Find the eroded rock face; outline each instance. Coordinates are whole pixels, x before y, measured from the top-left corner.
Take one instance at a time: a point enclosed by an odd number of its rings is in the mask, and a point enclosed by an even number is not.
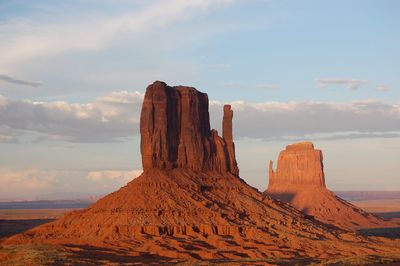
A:
[[[323,158],[321,150],[316,150],[311,142],[302,142],[289,145],[279,154],[277,170],[273,171],[273,161],[269,162],[269,184],[265,194],[282,201],[288,202],[298,209],[309,215],[313,216],[317,219],[323,222],[333,224],[339,227],[348,229],[364,227],[385,227],[396,226],[397,223],[392,221],[385,221],[378,217],[368,213],[338,197],[326,188],[324,171],[323,166]]]
[[[230,105],[225,105],[224,108],[223,122],[222,129],[223,133],[223,138],[226,144],[228,159],[228,170],[232,173],[236,175],[239,175],[239,169],[238,169],[236,160],[235,155],[235,145],[233,141],[233,132],[232,134],[233,128],[232,122],[233,116],[233,112]]]
[[[141,139],[141,147],[143,168],[145,171],[152,168],[164,169],[187,168],[197,171],[208,171],[229,172],[238,176],[238,170],[235,155],[232,131],[232,124],[233,112],[229,105],[224,106],[223,133],[224,137],[222,139],[215,130],[211,130],[210,126],[207,94],[198,91],[194,88],[182,86],[171,87],[162,82],[157,81],[147,87],[142,109],[140,125]]]
[[[291,186],[296,188],[305,186],[310,187],[325,187],[325,178],[323,168],[323,158],[321,150],[316,150],[311,142],[302,142],[289,145],[279,155],[277,169],[275,173],[273,169],[273,162],[270,160],[269,171],[270,175],[269,184],[269,189],[280,188],[289,189]]]

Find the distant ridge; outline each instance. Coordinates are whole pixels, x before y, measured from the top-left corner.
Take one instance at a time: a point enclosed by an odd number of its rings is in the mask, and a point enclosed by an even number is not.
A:
[[[400,199],[400,191],[335,191],[335,194],[344,199],[350,201],[354,201],[373,200],[377,200],[396,199]]]
[[[86,208],[95,201],[87,199],[77,199],[75,200],[50,200],[28,201],[16,201],[0,202],[0,209],[59,209],[66,208],[64,209],[82,208]]]

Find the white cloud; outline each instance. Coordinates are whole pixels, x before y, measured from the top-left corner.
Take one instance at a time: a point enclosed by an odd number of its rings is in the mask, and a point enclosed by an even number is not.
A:
[[[383,92],[385,92],[389,90],[389,87],[388,86],[383,84],[379,84],[378,86],[377,84],[376,90]]]
[[[29,195],[30,197],[41,193],[51,188],[54,180],[54,173],[50,171],[44,171],[36,169],[28,169],[16,171],[4,168],[0,168],[0,199],[14,198],[23,197]]]
[[[231,103],[234,114],[234,134],[236,138],[277,139],[299,139],[312,137],[320,139],[370,137],[392,137],[397,136],[400,131],[400,105],[393,104],[389,104],[374,100],[367,100],[345,103],[303,102],[269,102],[252,104],[241,102],[237,102]],[[213,102],[210,104],[212,120],[220,125],[221,117],[222,103]]]
[[[275,102],[247,103],[243,101],[232,102],[234,113],[234,134],[236,138],[277,139],[293,139],[309,137],[317,139],[372,137],[396,137],[400,131],[400,105],[386,103],[375,100],[365,100],[345,103],[305,102]],[[116,92],[100,97],[89,103],[48,102],[20,101],[11,100],[0,96],[0,141],[7,142],[16,142],[28,134],[36,134],[36,141],[50,140],[76,142],[107,142],[120,141],[139,134],[140,113],[143,97],[141,92]],[[210,101],[210,115],[213,125],[221,125],[223,103],[216,101]]]
[[[18,85],[22,85],[32,87],[37,87],[43,85],[43,83],[39,81],[36,81],[26,80],[14,78],[10,76],[2,74],[0,74],[0,81],[1,81]]]
[[[360,86],[368,84],[369,82],[370,81],[366,80],[346,79],[340,78],[324,78],[320,79],[315,79],[315,81],[317,84],[317,86],[323,88],[334,85],[343,85],[350,90],[357,90]]]
[[[135,178],[142,174],[143,170],[139,170],[134,170],[125,171],[117,170],[111,170],[93,171],[89,172],[87,176],[88,179],[95,182],[101,182],[110,181],[122,184],[125,184]]]
[[[16,169],[0,168],[0,201],[19,200],[57,199],[64,199],[79,198],[90,195],[103,195],[111,192],[119,188],[140,175],[142,170],[102,170],[70,169],[66,170],[60,169],[42,169],[38,168]]]
[[[5,126],[0,126],[0,143],[17,143],[19,142],[18,139],[21,135],[20,133]]]
[[[53,102],[36,102],[28,100],[18,101],[9,100],[0,96],[0,133],[3,132],[3,139],[12,136],[11,133],[16,134],[35,132],[39,134],[41,139],[60,140],[78,142],[93,142],[114,141],[132,136],[137,133],[138,129],[140,112],[143,94],[136,92],[131,92],[121,91],[97,98],[94,102],[85,104],[69,103],[61,101]]]
[[[0,108],[5,108],[5,107],[7,104],[7,100],[4,96],[0,95]]]
[[[137,36],[152,29],[161,28],[175,21],[189,18],[198,14],[202,11],[232,2],[231,0],[174,0],[170,1],[149,1],[144,4],[142,9],[134,13],[129,12],[113,17],[108,17],[97,14],[87,14],[84,20],[79,19],[76,21],[63,21],[58,23],[50,22],[41,22],[19,19],[15,19],[7,21],[0,26],[0,50],[5,52],[0,54],[0,71],[8,71],[23,62],[46,56],[64,53],[72,51],[95,50],[103,49],[107,47],[118,38],[126,36]]]

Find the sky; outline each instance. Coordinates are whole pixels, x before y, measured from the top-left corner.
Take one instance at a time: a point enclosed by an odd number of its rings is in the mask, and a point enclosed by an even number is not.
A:
[[[234,135],[241,178],[263,192],[268,184],[268,162],[277,158],[279,153],[288,144],[299,141],[314,141],[315,147],[323,151],[327,186],[332,190],[400,190],[400,48],[400,2],[396,0],[313,1],[309,0],[149,0],[73,0],[69,1],[53,0],[1,0],[0,5],[0,200],[68,199],[108,194],[141,174],[139,123],[140,110],[145,88],[155,80],[161,80],[172,86],[181,85],[193,86],[209,95],[212,127],[220,131],[223,104],[231,103],[234,111]]]

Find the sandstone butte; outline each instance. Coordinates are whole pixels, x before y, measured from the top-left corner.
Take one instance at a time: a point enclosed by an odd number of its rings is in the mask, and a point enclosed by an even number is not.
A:
[[[74,211],[55,221],[8,238],[2,245],[29,244],[47,244],[68,247],[85,247],[124,256],[143,258],[165,259],[171,262],[196,259],[231,260],[278,258],[283,260],[305,258],[321,259],[372,254],[376,256],[400,253],[397,241],[381,238],[367,238],[349,231],[330,226],[308,217],[288,204],[274,200],[248,185],[240,178],[235,156],[232,129],[233,112],[228,104],[224,108],[222,137],[214,130],[210,129],[207,94],[190,87],[169,87],[165,83],[157,81],[147,87],[142,109],[140,125],[143,174],[130,182],[125,186],[101,199],[86,209]]]
[[[265,193],[273,198],[289,203],[306,214],[314,217],[320,221],[331,224],[346,229],[372,228],[389,227],[395,227],[400,225],[398,221],[385,220],[372,214],[368,213],[344,200],[337,196],[326,187],[322,151],[315,149],[313,143],[309,142],[301,142],[286,146],[286,149],[280,152],[276,171],[273,170],[273,161],[269,162],[269,184]]]

